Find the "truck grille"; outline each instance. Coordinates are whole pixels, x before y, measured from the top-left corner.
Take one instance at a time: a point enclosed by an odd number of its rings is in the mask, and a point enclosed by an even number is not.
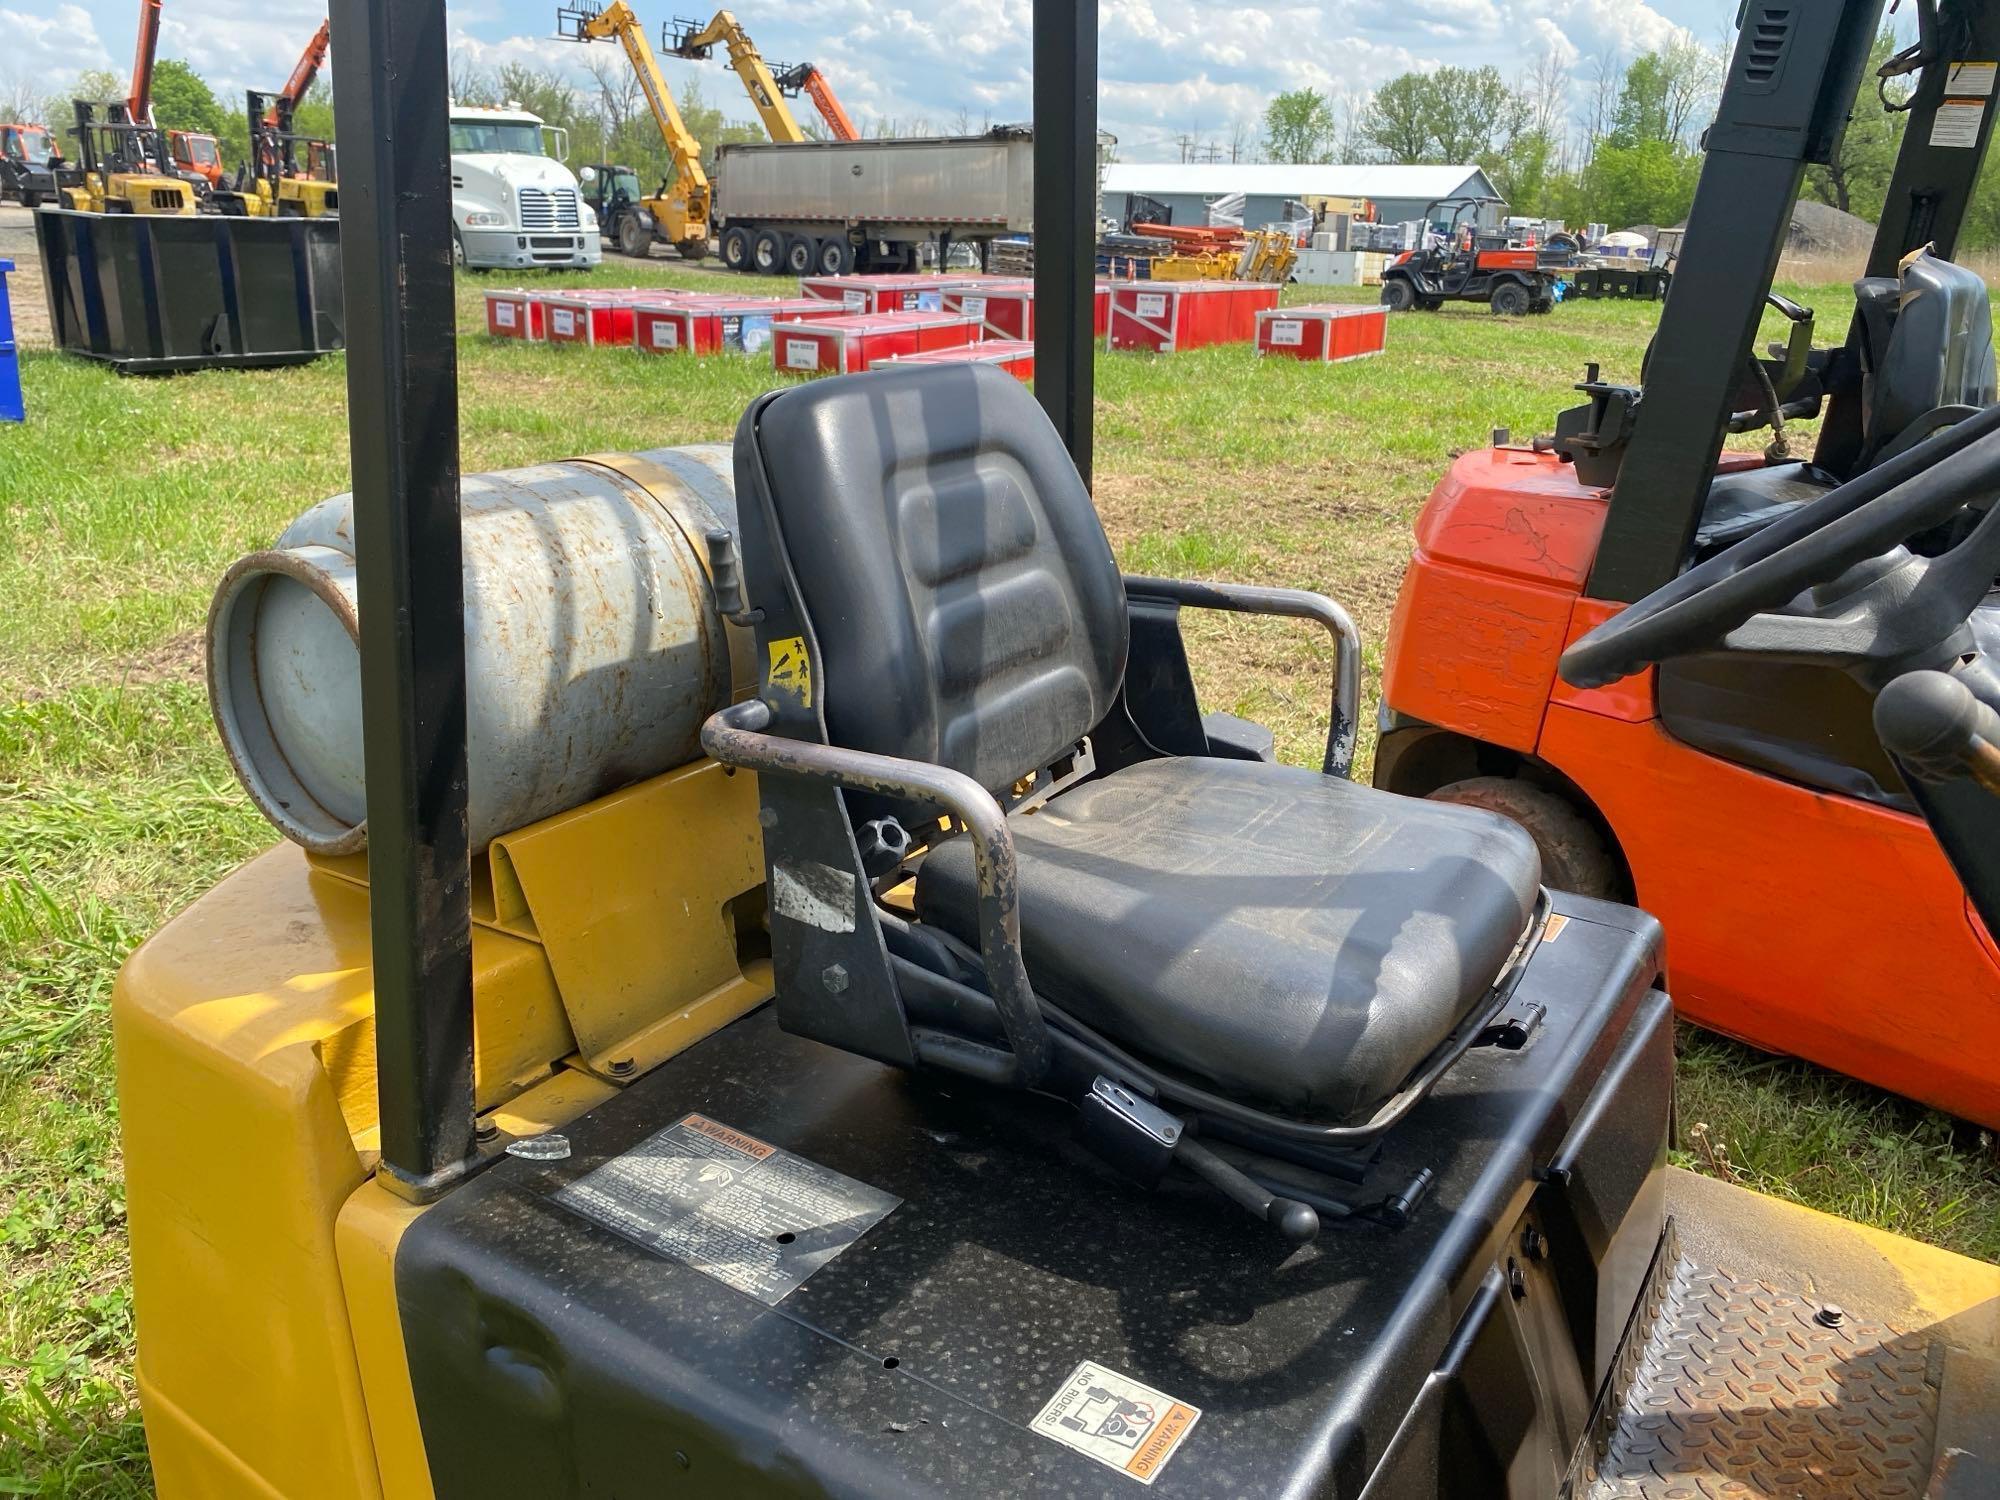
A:
[[[519,188],[519,204],[522,227],[530,232],[580,228],[580,220],[577,194],[572,189],[560,188],[552,191],[533,187]]]

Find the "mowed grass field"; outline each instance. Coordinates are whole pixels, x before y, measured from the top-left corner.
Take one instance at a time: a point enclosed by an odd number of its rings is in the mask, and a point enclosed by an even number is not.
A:
[[[338,357],[301,369],[132,380],[31,347],[23,358],[30,422],[0,431],[0,1286],[0,1493],[140,1495],[150,1485],[130,1376],[134,1346],[107,996],[118,964],[137,942],[228,868],[274,840],[232,778],[211,727],[200,664],[210,588],[231,559],[268,543],[295,512],[346,486],[345,367]],[[1108,532],[1130,570],[1310,586],[1345,601],[1367,637],[1365,723],[1371,723],[1380,652],[1416,513],[1451,456],[1505,425],[1521,436],[1549,429],[1588,360],[1631,379],[1659,310],[1645,304],[1575,303],[1541,319],[1501,320],[1472,305],[1394,320],[1385,357],[1327,368],[1258,359],[1242,347],[1163,357],[1099,355],[1095,490]],[[1979,1131],[1816,1070],[1688,1031],[1683,1037],[1677,1159],[1766,1191],[1979,1256],[2000,1259],[2000,1160]],[[548,349],[486,340],[476,275],[459,287],[463,467],[468,473],[601,450],[727,439],[749,398],[782,380],[764,359],[642,358],[622,349]],[[1329,662],[1321,637],[1282,623],[1195,619],[1192,642],[1206,702],[1275,725],[1286,758],[1314,764],[1324,730]],[[616,262],[584,281],[747,288],[742,277]],[[1841,329],[1849,293],[1838,285],[1783,288]],[[228,1142],[189,1172],[227,1170]]]

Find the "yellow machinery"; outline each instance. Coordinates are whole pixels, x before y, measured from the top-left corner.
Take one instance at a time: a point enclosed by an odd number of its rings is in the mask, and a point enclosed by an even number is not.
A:
[[[731,11],[721,10],[705,25],[691,19],[678,18],[663,33],[663,45],[672,56],[687,60],[707,60],[718,42],[726,46],[730,66],[738,76],[771,141],[781,144],[801,143],[807,138],[789,109],[779,82]]]
[[[255,90],[247,90],[248,154],[233,186],[214,195],[224,211],[249,216],[319,217],[338,212],[338,189],[334,169],[334,150],[331,142],[299,136],[292,131],[295,102],[289,91],[275,96]],[[306,147],[306,165],[299,162],[299,147]]]
[[[623,48],[659,129],[671,167],[657,194],[642,201],[642,208],[650,219],[654,240],[672,244],[685,259],[698,260],[707,252],[712,191],[701,157],[701,146],[688,129],[648,41],[643,27],[626,0],[613,0],[606,8],[564,7],[558,9],[558,34],[573,41],[617,40]]]
[[[80,175],[61,189],[65,207],[82,211],[155,215],[193,215],[199,206],[193,183],[163,167],[164,146],[158,129],[130,122],[123,105],[109,105],[110,119],[98,120],[93,104],[80,100],[74,102],[80,153]]]

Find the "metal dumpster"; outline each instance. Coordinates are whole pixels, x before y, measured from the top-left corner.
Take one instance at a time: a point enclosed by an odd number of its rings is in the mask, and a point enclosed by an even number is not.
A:
[[[100,214],[44,208],[35,215],[53,338],[65,352],[108,362],[123,373],[159,373],[237,366],[270,366],[305,362],[344,345],[338,219],[316,218]]]

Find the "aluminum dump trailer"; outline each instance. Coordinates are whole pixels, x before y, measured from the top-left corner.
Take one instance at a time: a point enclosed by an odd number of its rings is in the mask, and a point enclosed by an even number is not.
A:
[[[732,269],[801,275],[912,269],[918,243],[942,238],[978,242],[1033,229],[1032,134],[1023,127],[1001,127],[979,136],[774,144],[729,144],[718,147],[714,220],[722,258]]]

